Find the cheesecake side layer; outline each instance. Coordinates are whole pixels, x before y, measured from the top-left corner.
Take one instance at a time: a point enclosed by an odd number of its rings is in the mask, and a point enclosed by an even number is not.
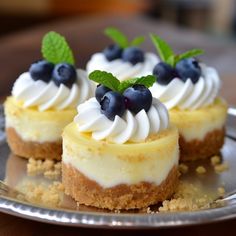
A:
[[[206,134],[203,140],[199,140],[195,139],[196,140],[186,141],[181,135],[179,140],[180,148],[180,160],[183,161],[192,161],[194,160],[207,158],[217,154],[221,151],[220,150],[224,143],[225,129],[223,128],[219,130],[215,130]]]
[[[8,143],[13,153],[19,156],[27,158],[42,159],[46,159],[61,160],[62,148],[62,143],[61,141],[51,142],[38,143],[36,142],[24,141],[13,128],[6,128],[7,140]]]
[[[24,108],[22,103],[18,101],[13,97],[8,97],[4,105],[6,118],[6,128],[13,128],[20,138],[26,142],[30,142],[43,143],[47,142],[52,143],[61,142],[61,134],[64,128],[67,124],[71,122],[76,114],[76,109],[60,110],[62,111],[51,110],[40,112],[35,108]]]
[[[77,125],[73,122],[64,129],[63,136],[63,154],[62,159],[64,163],[72,166],[88,178],[97,182],[101,187],[108,188],[121,184],[136,184],[143,181],[148,182],[152,182],[158,185],[165,180],[173,166],[177,165],[179,158],[178,135],[177,128],[172,127],[159,133],[156,137],[153,137],[145,142],[139,143],[114,144],[104,141],[96,141],[92,139],[90,135],[78,132]]]
[[[213,104],[201,109],[193,110],[186,110],[172,109],[169,111],[170,117],[170,121],[178,127],[180,135],[185,142],[196,141],[194,140],[202,141],[205,139],[206,135],[215,131],[216,130],[221,130],[224,128],[227,116],[227,105],[225,101],[219,98],[218,97]]]
[[[65,187],[65,192],[72,197],[81,204],[84,204],[90,206],[94,206],[99,208],[116,209],[126,209],[143,208],[148,206],[159,202],[169,198],[174,192],[178,183],[178,178],[179,174],[176,166],[177,165],[173,166],[165,180],[159,185],[153,183],[145,182],[141,182],[137,184],[131,185],[121,184],[114,187],[108,188],[104,188],[95,181],[91,180],[85,176],[79,171],[75,168],[70,165],[63,163],[62,166],[62,175],[63,183]]]

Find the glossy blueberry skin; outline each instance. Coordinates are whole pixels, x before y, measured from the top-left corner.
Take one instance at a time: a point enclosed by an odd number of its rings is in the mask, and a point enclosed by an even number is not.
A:
[[[36,80],[41,80],[45,82],[49,82],[50,81],[52,77],[52,73],[54,66],[54,64],[49,62],[45,60],[40,60],[40,61],[33,63],[30,67],[29,72],[33,80],[38,81]]]
[[[193,58],[187,58],[189,59],[184,59],[177,63],[176,65],[176,69],[181,79],[181,80],[185,81],[190,78],[191,79],[193,83],[197,83],[201,75],[201,69],[197,60]]]
[[[123,61],[129,62],[134,65],[140,62],[144,62],[144,54],[142,50],[136,47],[129,47],[125,49],[124,50],[122,54],[122,57]]]
[[[60,86],[60,84],[63,84],[70,88],[76,80],[77,76],[77,74],[74,66],[70,64],[66,63],[61,63],[56,65],[53,71],[53,79],[54,83],[58,86]]]
[[[142,85],[135,85],[133,86],[128,88],[124,91],[123,95],[125,98],[126,108],[130,110],[132,112],[136,114],[143,109],[147,112],[150,108],[152,103],[152,95],[149,89]]]
[[[120,94],[116,92],[112,91],[110,91],[106,93],[101,100],[100,104],[101,106],[101,113],[103,114],[109,119],[113,121],[114,120],[116,115],[122,117],[125,111],[125,104],[124,97]]]
[[[120,58],[121,58],[122,52],[123,51],[122,48],[121,48],[117,45],[111,45],[107,47],[103,50],[103,52],[107,60],[110,61]]]
[[[95,96],[98,102],[100,103],[100,102],[103,97],[107,92],[108,92],[112,90],[107,87],[103,85],[99,84],[99,86],[98,84],[95,92]]]
[[[153,74],[156,78],[157,82],[158,83],[162,85],[166,85],[170,83],[173,79],[173,78],[177,77],[177,73],[175,69],[173,68],[168,64],[163,62],[159,62],[154,68],[153,70]]]

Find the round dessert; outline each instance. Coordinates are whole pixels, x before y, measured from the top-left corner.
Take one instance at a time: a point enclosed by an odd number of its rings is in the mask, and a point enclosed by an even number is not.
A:
[[[45,59],[32,64],[28,72],[21,74],[14,84],[12,91],[12,96],[8,97],[4,104],[6,119],[6,131],[8,143],[13,153],[26,158],[47,159],[53,159],[60,160],[62,152],[62,141],[61,136],[63,128],[72,121],[76,113],[76,108],[78,104],[82,103],[89,98],[94,92],[94,85],[88,80],[86,72],[80,69],[76,70],[73,64],[73,58],[70,50],[64,38],[55,32],[50,32],[44,38],[42,48]],[[50,51],[50,47],[54,49],[58,47],[54,40],[61,45],[57,52]],[[49,38],[54,45],[52,45],[47,42]],[[60,59],[57,55],[61,55]],[[63,55],[60,50],[63,50]]]
[[[157,56],[153,53],[148,52],[144,53],[138,46],[144,41],[144,37],[141,36],[137,37],[130,42],[124,34],[118,30],[114,28],[107,28],[104,33],[113,40],[115,43],[107,47],[102,52],[98,52],[92,55],[91,59],[87,62],[86,69],[88,74],[96,70],[100,70],[110,72],[115,76],[121,81],[131,78],[144,76],[152,74],[153,68],[159,60]]]
[[[130,209],[146,207],[169,198],[175,191],[178,181],[178,171],[177,167],[179,158],[178,133],[177,128],[169,124],[168,112],[164,106],[156,99],[152,97],[150,92],[145,85],[139,84],[142,80],[137,80],[129,83],[129,87],[124,88],[122,83],[108,89],[110,91],[103,90],[104,94],[102,98],[97,96],[78,106],[78,113],[73,122],[66,126],[63,133],[62,178],[63,185],[65,186],[65,192],[81,204],[100,208],[115,209]],[[96,74],[100,79],[103,72],[103,81],[112,77],[106,76],[105,71],[98,74],[94,71],[89,77],[94,78]],[[112,85],[116,84],[113,80]],[[150,76],[145,81],[149,80]]]
[[[167,50],[169,53],[168,57],[163,57],[161,62],[154,67],[153,72],[157,80],[150,89],[153,96],[163,102],[169,111],[171,121],[179,128],[180,138],[179,142],[180,146],[180,160],[186,161],[206,158],[219,153],[220,150],[224,143],[225,129],[225,125],[227,114],[227,105],[225,101],[218,96],[221,84],[217,71],[213,68],[201,63],[193,57],[202,53],[204,51],[197,49],[192,50],[176,56],[166,42],[166,46],[163,50]],[[154,43],[159,51],[160,55],[163,55],[161,43],[164,41],[155,35],[151,36]],[[171,61],[170,58],[176,58]]]

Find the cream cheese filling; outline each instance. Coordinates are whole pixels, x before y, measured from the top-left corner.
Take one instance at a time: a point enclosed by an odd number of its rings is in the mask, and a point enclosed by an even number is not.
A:
[[[76,114],[76,109],[72,109],[60,111],[56,111],[52,110],[50,111],[40,112],[34,109],[27,108],[23,108],[21,104],[12,97],[8,97],[4,105],[6,117],[6,128],[13,128],[16,132],[21,138],[22,140],[27,141],[42,143],[47,142],[53,142],[60,141],[62,132],[65,126],[71,122]]]
[[[173,109],[169,110],[170,122],[176,125],[178,129],[180,134],[186,141],[199,140],[204,140],[207,134],[216,130],[221,130],[225,126],[227,115],[227,104],[223,99],[217,98],[213,104],[209,106],[195,110],[181,110]]]
[[[81,145],[79,139],[74,140],[64,133],[63,138],[63,154],[62,159],[63,163],[70,165],[80,172],[89,179],[94,181],[104,188],[108,188],[116,186],[120,184],[126,184],[128,185],[137,184],[141,182],[147,182],[154,183],[157,185],[161,184],[167,177],[173,167],[178,164],[179,157],[178,138],[176,130],[173,136],[173,132],[169,138],[168,136],[164,146],[158,146],[158,141],[153,141],[153,146],[150,148],[145,148],[146,144],[139,146],[139,144],[130,144],[133,145],[137,145],[130,148],[126,148],[121,145],[113,151],[111,147],[106,152],[104,149],[104,143],[100,141],[100,147],[93,147],[93,142],[88,146],[84,144]],[[97,145],[99,142],[93,141]]]

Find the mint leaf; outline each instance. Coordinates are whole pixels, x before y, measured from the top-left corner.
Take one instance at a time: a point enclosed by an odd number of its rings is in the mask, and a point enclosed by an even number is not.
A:
[[[145,37],[143,36],[137,36],[139,37],[135,37],[130,43],[130,46],[138,46],[144,42],[145,41]]]
[[[174,53],[172,49],[169,44],[168,44],[162,39],[158,36],[153,34],[150,34],[151,39],[159,54],[162,60],[162,61],[166,62],[168,59],[170,57],[174,55]]]
[[[200,55],[204,53],[204,50],[198,49],[191,49],[193,50],[186,51],[186,52],[179,55],[176,55],[175,61],[175,65],[181,60],[193,57]]]
[[[151,87],[155,82],[156,81],[155,76],[151,75],[147,75],[149,76],[145,76],[138,78],[134,78],[126,80],[121,82],[118,88],[119,92],[122,93],[128,88],[136,84],[138,84],[143,85],[148,88],[149,87]]]
[[[103,71],[96,70],[89,74],[89,79],[94,81],[107,87],[114,91],[119,91],[118,88],[120,84],[120,81],[110,73]]]
[[[172,66],[173,68],[175,66],[175,62],[176,56],[175,55],[171,55],[166,61],[166,63]]]
[[[64,62],[74,65],[75,61],[74,60],[73,54],[69,46],[64,37],[59,34],[55,32],[51,31],[44,36],[42,42],[42,47],[41,49],[43,57],[48,61],[53,63],[56,64]]]
[[[110,28],[106,28],[104,32],[105,34],[106,35],[112,39],[116,44],[122,48],[125,48],[129,46],[129,43],[127,37],[120,31],[114,27],[108,27]]]

